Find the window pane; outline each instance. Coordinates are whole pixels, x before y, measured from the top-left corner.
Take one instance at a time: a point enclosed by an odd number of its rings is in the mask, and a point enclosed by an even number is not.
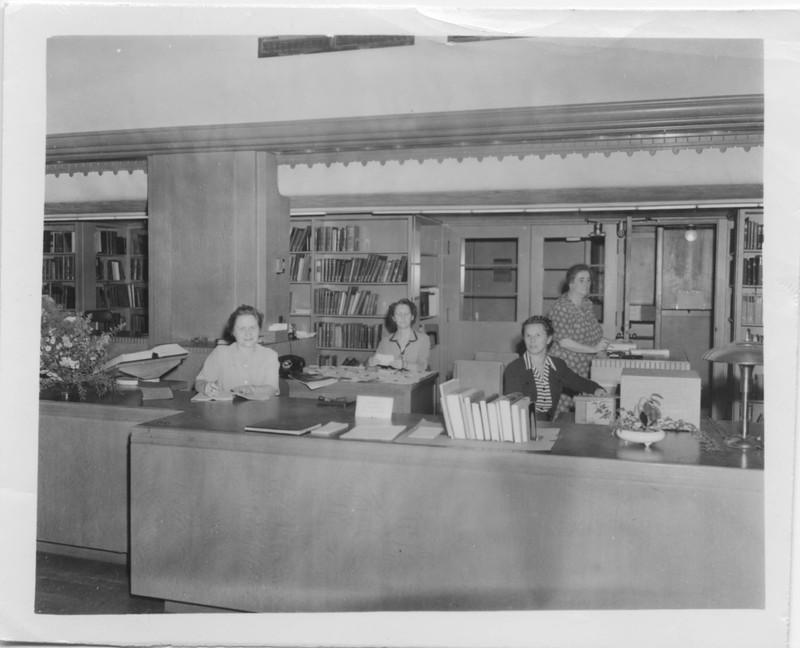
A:
[[[462,274],[463,279],[461,319],[465,321],[516,321],[517,315],[518,269],[518,239],[464,239]]]

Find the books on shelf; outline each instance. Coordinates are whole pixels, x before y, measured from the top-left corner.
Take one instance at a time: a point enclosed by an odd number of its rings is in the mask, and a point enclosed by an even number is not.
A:
[[[439,288],[433,287],[425,288],[420,291],[420,307],[419,311],[420,317],[434,317],[439,315]]]
[[[127,237],[125,233],[121,233],[116,230],[97,228],[94,233],[95,245],[95,252],[98,254],[104,254],[125,255],[127,252]]]
[[[315,227],[314,236],[313,247],[315,251],[358,251],[360,247],[360,229],[358,225],[351,225],[333,226],[324,225]]]
[[[321,315],[373,315],[377,314],[379,295],[368,290],[364,290],[357,286],[352,286],[343,290],[335,290],[327,288],[316,288],[313,295],[314,311]]]
[[[43,281],[75,281],[75,257],[72,255],[61,255],[63,256],[47,257],[43,257],[42,276]]]
[[[314,332],[317,338],[317,346],[321,348],[335,348],[361,350],[374,350],[377,346],[382,334],[382,323],[366,324],[358,322],[337,323],[323,321],[314,323]]]
[[[291,252],[311,251],[311,225],[306,226],[292,226],[290,230],[290,244],[289,248]]]
[[[402,283],[407,281],[407,255],[402,255],[391,259],[385,254],[369,254],[365,256],[345,258],[324,257],[315,259],[314,266],[314,281],[318,283]],[[306,255],[295,255],[299,260]]]
[[[148,235],[146,230],[136,230],[131,232],[131,254],[136,255],[146,255],[148,252]]]
[[[763,224],[746,217],[744,220],[743,241],[743,246],[745,250],[761,250],[763,247]]]
[[[747,294],[742,295],[742,307],[741,324],[759,326],[763,325],[763,293]]]
[[[42,289],[42,294],[50,296],[57,305],[66,310],[74,310],[76,307],[76,290],[74,285],[66,284],[44,282]]]
[[[763,259],[761,254],[755,255],[757,256],[746,257],[742,260],[743,266],[742,284],[746,286],[759,286],[763,285]]]
[[[74,253],[74,232],[70,230],[49,230],[45,229],[43,235],[43,252],[55,254],[68,253]]]

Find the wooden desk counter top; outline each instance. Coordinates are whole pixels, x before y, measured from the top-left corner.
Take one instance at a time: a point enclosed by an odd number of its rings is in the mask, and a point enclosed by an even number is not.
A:
[[[402,436],[394,442],[358,441],[244,432],[244,425],[280,416],[318,417],[320,421],[351,420],[353,410],[307,406],[307,401],[280,399],[263,403],[198,403],[179,414],[138,425],[131,434],[131,593],[183,604],[260,612],[400,610],[757,608],[764,606],[764,512],[763,471],[694,464],[650,463],[613,457],[568,455],[569,441],[598,432],[582,426],[563,427],[565,454],[533,452],[507,444],[459,444],[442,437],[427,443]],[[597,440],[595,454],[603,455],[616,439]],[[420,415],[396,414],[394,423],[412,424]]]

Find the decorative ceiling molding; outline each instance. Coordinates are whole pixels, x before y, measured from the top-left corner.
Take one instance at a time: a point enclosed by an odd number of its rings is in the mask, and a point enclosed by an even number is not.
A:
[[[462,192],[360,194],[292,196],[290,200],[291,213],[296,216],[311,213],[354,213],[390,211],[405,212],[440,211],[468,213],[476,209],[508,212],[528,210],[538,211],[589,208],[599,210],[664,207],[690,209],[713,207],[751,206],[763,202],[763,184],[740,184],[736,185],[695,185],[628,187],[592,187],[559,189],[470,191]]]
[[[110,162],[124,165],[132,161],[143,161],[152,154],[246,150],[264,150],[276,155],[280,164],[359,163],[417,160],[434,160],[515,156],[519,157],[603,153],[672,150],[746,148],[763,145],[764,119],[764,95],[735,96],[481,110],[256,123],[59,134],[47,136],[46,159],[49,173],[56,165],[73,164],[76,171],[85,163],[97,163],[93,169],[114,170]]]
[[[116,175],[121,172],[126,172],[130,174],[136,171],[142,171],[147,172],[147,159],[133,159],[131,160],[109,160],[89,162],[51,163],[46,164],[46,173],[55,175],[57,177],[63,174],[71,176],[78,174],[87,175],[90,173],[97,173],[102,176],[106,171]]]

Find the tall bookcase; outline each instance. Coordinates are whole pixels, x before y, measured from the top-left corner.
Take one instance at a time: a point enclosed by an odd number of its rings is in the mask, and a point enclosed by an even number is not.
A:
[[[76,221],[69,223],[46,223],[44,229],[42,293],[52,296],[64,309],[75,312],[106,311],[111,312],[111,319],[103,320],[95,313],[96,327],[101,330],[118,327],[117,336],[146,336],[148,332],[148,242],[146,224],[142,221]]]
[[[438,340],[438,294],[440,277],[441,223],[421,216],[354,216],[292,217],[290,235],[290,321],[297,330],[316,334],[319,364],[342,364],[350,358],[362,363],[373,353],[384,331],[384,317],[391,303],[403,298],[412,299],[418,308],[418,332],[431,335],[433,366]]]
[[[751,340],[764,342],[764,331],[763,308],[764,303],[763,284],[763,251],[764,227],[763,210],[740,210],[736,213],[734,227],[735,231],[734,242],[735,248],[733,256],[732,314],[731,331],[733,340]],[[751,411],[749,415],[751,420],[762,420],[764,407],[763,395],[764,387],[764,375],[763,366],[754,367],[751,389],[750,406]],[[741,418],[740,403],[737,398],[733,408],[732,417],[736,420]],[[738,368],[734,368],[734,375],[738,376]]]
[[[73,312],[84,310],[82,295],[78,289],[77,278],[80,271],[78,261],[81,257],[80,242],[77,235],[75,224],[50,224],[45,226],[43,234],[42,285],[42,294],[52,297],[55,302],[65,310]]]

